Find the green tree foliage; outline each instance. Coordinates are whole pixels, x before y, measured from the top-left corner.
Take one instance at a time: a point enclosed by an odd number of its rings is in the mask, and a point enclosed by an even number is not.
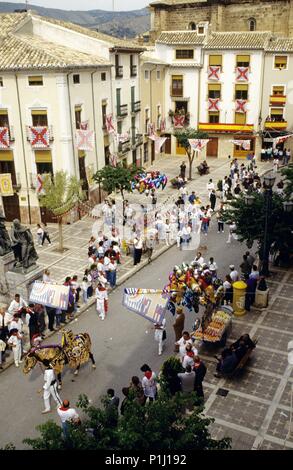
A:
[[[123,416],[118,416],[117,412],[107,405],[107,399],[103,399],[103,406],[98,408],[90,404],[86,396],[80,395],[78,405],[82,409],[85,415],[80,425],[70,425],[67,440],[63,437],[61,428],[50,421],[38,427],[42,436],[35,439],[25,439],[25,443],[35,450],[69,449],[121,451],[126,450],[155,451],[179,451],[219,449],[229,449],[231,440],[227,438],[219,440],[212,439],[209,430],[209,426],[214,420],[202,416],[203,409],[195,393],[186,395],[180,392],[171,397],[167,392],[160,391],[155,402],[143,406],[130,397]],[[194,405],[192,412],[186,413],[186,408],[190,406],[191,401]]]
[[[185,149],[185,151],[188,158],[189,164],[189,178],[187,179],[191,180],[192,178],[192,167],[196,152],[191,149],[188,139],[206,139],[208,138],[208,134],[203,132],[197,131],[196,129],[192,128],[187,128],[180,130],[175,130],[174,135],[182,147],[183,146]]]
[[[82,189],[82,182],[78,180],[75,176],[69,176],[65,171],[58,171],[53,177],[48,173],[44,178],[43,184],[44,194],[40,198],[40,205],[50,210],[56,217],[58,221],[59,233],[59,249],[62,253],[63,249],[62,220],[63,216],[71,210],[81,201],[86,198]]]
[[[285,186],[284,191],[286,196],[288,199],[292,198],[293,194],[293,164],[290,164],[288,167],[281,169],[281,173],[284,177],[283,182],[284,180]]]
[[[102,189],[109,194],[110,194],[116,191],[119,191],[124,202],[124,192],[132,192],[131,182],[133,181],[135,175],[141,172],[144,169],[132,165],[126,168],[120,164],[115,167],[110,166],[106,166],[101,169],[94,174],[93,179],[97,182],[102,185]]]

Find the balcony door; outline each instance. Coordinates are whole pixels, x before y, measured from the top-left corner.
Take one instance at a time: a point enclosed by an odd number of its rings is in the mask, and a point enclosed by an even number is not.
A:
[[[213,138],[208,142],[207,147],[207,157],[218,157],[218,138]]]

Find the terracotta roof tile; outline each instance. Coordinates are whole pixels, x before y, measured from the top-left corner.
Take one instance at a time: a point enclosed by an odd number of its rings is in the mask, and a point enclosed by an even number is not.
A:
[[[272,37],[268,42],[268,44],[266,48],[266,51],[271,52],[293,52],[293,38],[280,38]]]
[[[163,31],[160,35],[156,42],[165,44],[176,45],[200,45],[204,43],[205,37],[204,35],[198,35],[196,31]]]
[[[220,32],[218,33],[212,33],[207,40],[203,48],[212,50],[217,49],[264,49],[271,33],[267,32]]]

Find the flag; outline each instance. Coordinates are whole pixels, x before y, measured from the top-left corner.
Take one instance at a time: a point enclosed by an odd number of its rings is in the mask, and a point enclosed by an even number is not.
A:
[[[234,145],[242,147],[245,150],[250,150],[251,140],[230,140],[228,141],[234,144]]]
[[[174,128],[183,128],[185,123],[185,115],[174,115]]]
[[[165,315],[167,304],[167,299],[162,295],[164,291],[161,290],[151,289],[125,288],[124,291],[123,301],[123,305],[126,309],[135,313],[143,317],[147,320],[153,323],[161,323],[161,322]]]
[[[151,137],[155,136],[155,125],[153,123],[149,123],[148,126],[148,136]]]
[[[159,153],[161,152],[161,148],[164,144],[167,139],[167,137],[160,137],[156,136],[155,141],[155,153]]]
[[[92,151],[94,148],[94,143],[95,135],[94,131],[77,129],[79,130],[76,130],[76,146],[79,150]]]
[[[192,149],[195,151],[201,152],[206,146],[210,140],[211,139],[188,139],[188,141]]]
[[[276,144],[277,145],[284,142],[288,139],[292,137],[293,137],[293,134],[289,134],[284,136],[280,136],[278,137],[273,139],[273,148],[276,148]]]
[[[11,175],[10,173],[4,173],[0,174],[0,193],[2,197],[9,196],[13,196],[14,194],[12,182]]]
[[[33,126],[29,127],[29,139],[33,148],[36,149],[48,148],[49,146],[49,131],[48,127],[44,126]]]
[[[238,99],[237,101],[236,99],[236,112],[241,113],[246,113],[247,109],[246,108],[247,100],[242,99]]]
[[[123,143],[129,141],[129,134],[127,131],[126,133],[118,134],[117,133],[117,137],[118,143]]]
[[[39,173],[37,176],[37,183],[36,192],[39,193],[43,192],[43,179],[41,175]]]
[[[166,118],[162,118],[160,124],[160,131],[163,132],[166,130]]]
[[[247,82],[249,78],[248,79],[249,67],[237,67],[236,70],[236,75],[237,73],[236,80],[237,81],[243,81]]]
[[[9,131],[8,127],[0,127],[0,149],[6,149],[10,147],[9,135]]]
[[[105,116],[105,122],[107,131],[110,135],[110,133],[115,133],[116,131],[113,122],[113,115],[111,114]]]
[[[82,123],[81,121],[80,128],[82,130],[88,130],[88,121],[83,121]]]
[[[214,98],[210,98],[208,99],[209,107],[209,111],[219,111],[219,105],[220,99],[218,98],[212,99]]]
[[[113,167],[116,167],[117,165],[117,156],[112,154],[110,154],[109,159],[109,165]]]
[[[221,67],[219,66],[209,66],[208,69],[208,80],[212,80],[219,81],[220,77]]]

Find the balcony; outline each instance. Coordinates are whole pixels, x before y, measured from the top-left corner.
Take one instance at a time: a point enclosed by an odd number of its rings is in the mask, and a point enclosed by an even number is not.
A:
[[[46,148],[50,146],[50,142],[54,141],[53,131],[53,127],[51,126],[26,126],[26,131],[27,141],[29,141],[34,149],[38,149]]]
[[[123,78],[123,66],[116,66],[115,69],[116,72],[115,75],[116,78]]]
[[[270,105],[273,106],[285,106],[286,102],[286,96],[284,95],[271,95],[270,98]]]
[[[14,135],[14,131],[13,126],[7,126],[9,125],[1,127],[0,128],[0,137],[1,135],[0,147],[1,149],[10,148],[10,143],[14,141],[15,140]]]
[[[117,117],[124,117],[128,115],[128,105],[126,104],[118,106],[117,107]]]
[[[118,146],[118,155],[121,156],[125,154],[131,150],[131,143],[129,139],[128,141],[124,142],[120,142]]]
[[[198,128],[198,130],[207,132],[216,133],[233,133],[237,132],[248,133],[252,133],[254,129],[254,125],[252,124],[237,124],[215,123],[199,123]]]
[[[171,87],[170,89],[170,93],[171,97],[181,97],[182,99],[183,95],[183,88],[177,88]]]
[[[135,101],[137,102],[132,102],[131,106],[132,112],[133,113],[137,113],[141,111],[141,101]]]
[[[130,67],[130,76],[132,77],[136,77],[137,75],[137,65],[133,65],[131,66]]]
[[[132,135],[132,145],[133,149],[134,149],[139,146],[143,144],[143,134],[136,134]]]
[[[264,128],[266,129],[275,130],[286,130],[288,125],[288,122],[286,121],[280,121],[274,122],[268,121],[264,123]]]

